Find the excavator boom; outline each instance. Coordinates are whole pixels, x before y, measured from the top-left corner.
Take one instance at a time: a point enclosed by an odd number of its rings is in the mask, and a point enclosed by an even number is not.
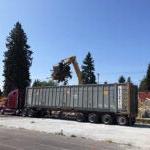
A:
[[[68,65],[73,64],[74,69],[77,75],[79,84],[83,84],[82,79],[82,74],[80,70],[79,66],[76,59],[76,56],[73,56],[62,60],[63,63],[68,64]]]

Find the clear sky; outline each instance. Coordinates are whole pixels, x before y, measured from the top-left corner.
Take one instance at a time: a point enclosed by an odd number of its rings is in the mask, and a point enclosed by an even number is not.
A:
[[[62,59],[72,55],[76,55],[80,65],[81,65],[84,58],[88,51],[91,52],[95,60],[95,67],[96,69],[95,74],[100,73],[100,82],[108,81],[109,82],[116,82],[119,76],[123,75],[126,77],[131,76],[133,82],[138,83],[143,77],[146,71],[148,63],[150,63],[150,0],[0,0],[0,50],[1,48],[0,57],[0,82],[2,87],[3,76],[2,78],[3,68],[3,54],[6,49],[5,46],[6,38],[16,22],[20,20],[28,37],[28,42],[34,52],[33,59],[33,64],[31,68],[31,76],[32,80],[37,78],[43,80],[50,76],[50,71],[53,65]],[[76,74],[72,76],[74,77],[71,81],[72,84],[77,84]]]

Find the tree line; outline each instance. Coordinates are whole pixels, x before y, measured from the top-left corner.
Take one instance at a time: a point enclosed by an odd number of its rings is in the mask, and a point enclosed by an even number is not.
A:
[[[4,67],[3,74],[4,78],[3,95],[7,96],[9,92],[15,89],[19,89],[23,93],[25,93],[25,89],[31,84],[30,71],[30,66],[31,68],[33,58],[32,57],[33,52],[28,44],[28,40],[27,36],[22,27],[21,23],[17,22],[14,26],[12,30],[10,31],[9,35],[6,40],[6,49],[7,49],[4,53],[4,61],[3,59]],[[90,52],[88,52],[88,53],[83,61],[81,68],[83,83],[84,84],[97,84],[96,80],[95,69],[94,60]],[[146,75],[144,77],[140,83],[139,90],[142,91],[150,91],[150,65],[149,63]],[[41,81],[37,79],[33,82],[33,86],[56,86],[59,84],[58,83],[52,80],[46,81]],[[63,84],[68,84],[68,79],[71,79],[72,77],[70,68],[65,68],[66,74],[65,78],[60,81],[65,83]],[[131,79],[129,76],[126,80],[124,76],[120,76],[118,80],[119,83],[124,83],[129,82],[127,83],[132,83]],[[2,92],[0,89],[0,93],[2,96]]]
[[[150,63],[147,68],[147,70],[146,74],[142,80],[140,81],[139,90],[141,92],[150,92]],[[127,81],[124,76],[120,76],[119,80],[117,81],[120,83],[127,83],[125,82],[129,83],[133,83],[132,82],[130,77],[127,78]]]

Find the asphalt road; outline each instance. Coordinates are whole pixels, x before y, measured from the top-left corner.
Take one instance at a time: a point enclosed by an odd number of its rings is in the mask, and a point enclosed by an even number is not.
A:
[[[111,141],[104,142],[94,141],[82,138],[72,137],[67,137],[59,135],[48,134],[39,132],[30,131],[22,129],[7,129],[3,127],[0,127],[0,150],[119,150],[134,149],[132,146],[128,145],[122,145],[114,143],[111,143]]]

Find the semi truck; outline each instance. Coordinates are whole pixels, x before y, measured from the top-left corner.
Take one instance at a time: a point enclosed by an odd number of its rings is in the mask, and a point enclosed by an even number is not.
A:
[[[21,112],[22,116],[37,117],[46,115],[50,117],[61,118],[73,118],[80,122],[84,122],[87,121],[91,123],[96,123],[101,122],[105,124],[131,125],[135,124],[135,121],[138,111],[137,88],[138,87],[130,83],[122,84],[113,83],[115,84],[85,85],[59,86],[43,87],[29,87],[26,89],[25,104],[23,109],[19,110],[18,104],[20,103],[21,99],[19,99],[19,90],[12,91],[9,95],[7,100],[6,107],[1,111],[4,113],[6,109],[10,108],[17,112]]]

